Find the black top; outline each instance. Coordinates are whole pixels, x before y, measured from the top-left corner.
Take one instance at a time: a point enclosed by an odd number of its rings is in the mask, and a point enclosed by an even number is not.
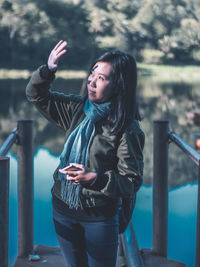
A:
[[[52,201],[53,207],[57,212],[67,216],[74,219],[81,221],[89,221],[93,222],[98,221],[103,221],[114,216],[118,211],[119,209],[119,203],[116,203],[116,199],[115,201],[110,201],[110,204],[109,204],[105,206],[98,207],[84,208],[83,210],[79,208],[78,210],[72,209],[69,208],[68,205],[54,195],[52,195]]]

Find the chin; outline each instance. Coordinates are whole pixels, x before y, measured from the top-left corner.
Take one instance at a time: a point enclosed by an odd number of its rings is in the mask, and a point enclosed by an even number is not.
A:
[[[104,99],[95,98],[97,97],[93,96],[92,96],[88,94],[88,97],[91,102],[100,104],[101,103],[106,102],[102,100]]]
[[[90,95],[88,95],[89,100],[92,102],[97,103],[99,101],[94,97],[93,97]]]

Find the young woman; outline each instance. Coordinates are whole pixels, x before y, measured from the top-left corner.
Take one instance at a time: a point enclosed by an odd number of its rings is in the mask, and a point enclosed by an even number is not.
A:
[[[33,75],[26,89],[27,97],[47,119],[63,129],[66,134],[66,141],[60,157],[60,163],[54,174],[54,185],[52,189],[53,216],[58,239],[67,267],[115,267],[117,254],[119,227],[119,210],[121,197],[134,197],[142,182],[144,135],[138,124],[139,117],[137,106],[136,93],[137,73],[135,60],[128,54],[118,51],[107,52],[96,60],[92,66],[88,77],[87,90],[87,96],[68,95],[49,90],[51,84],[54,79],[59,59],[66,51],[67,42],[61,40],[50,53],[47,65],[40,67]]]

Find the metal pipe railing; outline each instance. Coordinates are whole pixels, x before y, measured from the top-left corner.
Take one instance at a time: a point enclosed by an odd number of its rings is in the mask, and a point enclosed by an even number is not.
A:
[[[17,127],[18,131],[18,143],[17,147],[18,163],[18,256],[23,257],[28,256],[33,250],[33,147],[32,120],[20,120]]]
[[[0,156],[5,156],[8,152],[17,139],[17,128],[14,128],[11,133],[4,142],[0,148]]]
[[[9,239],[9,158],[7,157],[0,157],[0,267],[7,267],[8,265],[8,259]]]
[[[200,267],[200,162],[199,160],[198,175],[198,189],[197,206],[197,217],[196,234],[196,248],[195,263],[195,267]]]
[[[33,249],[33,139],[32,120],[19,120],[17,124],[17,128],[13,129],[12,133],[8,137],[0,148],[0,267],[8,267],[8,253],[9,231],[9,172],[10,166],[8,157],[3,157],[10,149],[17,139],[18,168],[18,257],[25,257],[32,253]]]
[[[167,254],[167,246],[168,238],[167,240],[168,232],[168,141],[169,121],[154,121],[154,134],[153,157],[153,251],[157,254],[166,258]]]
[[[190,146],[178,136],[173,132],[170,131],[168,135],[169,135],[169,140],[173,142],[185,153],[195,162],[195,164],[199,165],[200,159],[200,153],[198,153],[195,149]]]
[[[198,164],[198,186],[197,213],[196,233],[196,244],[195,267],[200,267],[200,153],[199,153],[173,132],[169,132],[169,140],[173,142],[185,153],[194,161],[197,166]]]
[[[120,235],[120,238],[122,245],[124,253],[126,259],[127,267],[144,267],[144,265],[142,257],[140,253],[136,237],[134,231],[133,225],[132,222],[130,222],[126,230],[123,234]]]

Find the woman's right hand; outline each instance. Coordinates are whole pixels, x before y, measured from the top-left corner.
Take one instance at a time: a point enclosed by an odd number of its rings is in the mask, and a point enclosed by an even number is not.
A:
[[[47,64],[50,71],[56,71],[58,66],[58,61],[61,56],[66,53],[66,49],[65,49],[67,45],[67,42],[62,40],[58,42],[58,43],[53,49],[50,54],[48,59],[48,63]]]

